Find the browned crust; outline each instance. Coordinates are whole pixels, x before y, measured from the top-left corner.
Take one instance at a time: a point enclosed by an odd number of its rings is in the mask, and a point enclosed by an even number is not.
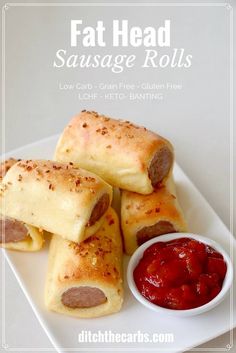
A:
[[[124,190],[122,191],[121,200],[121,225],[124,238],[125,250],[127,254],[131,255],[140,244],[155,236],[172,232],[186,232],[188,228],[184,218],[184,216],[176,196],[176,192],[172,174],[166,180],[158,185],[150,195],[140,195],[140,194]]]
[[[106,156],[113,156],[117,153],[125,155],[133,156],[135,163],[138,163],[141,171],[147,171],[150,160],[155,155],[156,151],[165,146],[168,146],[169,151],[173,154],[173,147],[169,141],[157,134],[141,126],[139,126],[127,120],[113,119],[107,116],[98,114],[97,112],[83,110],[80,114],[76,115],[67,126],[64,131],[56,150],[56,159],[59,160],[68,161],[72,156],[72,159],[76,159],[76,151],[81,150],[86,151],[91,145],[98,146],[103,149]],[[73,161],[79,163],[78,159]]]
[[[21,160],[19,159],[10,158],[5,161],[1,162],[0,167],[0,182],[1,180],[12,166],[19,161]]]
[[[125,221],[127,226],[131,226],[135,224],[145,222],[150,220],[154,220],[161,215],[165,218],[170,218],[174,222],[180,220],[182,217],[177,207],[175,202],[176,196],[170,192],[166,186],[160,184],[159,187],[154,190],[152,194],[146,195],[140,195],[140,194],[127,191],[122,191],[122,202],[123,214],[125,217]]]
[[[110,209],[105,216],[105,221],[106,227],[102,226],[97,232],[96,234],[88,238],[81,243],[67,242],[66,246],[68,246],[71,255],[67,262],[64,264],[60,274],[59,281],[63,283],[87,280],[88,278],[92,281],[98,281],[102,280],[108,284],[115,284],[122,279],[121,259],[122,255],[122,248],[121,239],[118,221],[118,218],[114,211]]]
[[[83,191],[83,188],[89,189],[91,193],[93,193],[101,188],[101,179],[94,174],[86,171],[76,166],[72,163],[65,164],[65,163],[54,162],[49,160],[21,160],[13,165],[11,168],[12,172],[18,170],[17,175],[15,175],[16,182],[20,183],[24,180],[26,182],[33,179],[37,182],[46,183],[49,190],[54,191],[59,187],[68,190],[68,189],[72,192],[77,192],[79,193]],[[5,185],[5,189],[11,186],[9,185]],[[3,181],[4,184],[4,178]]]
[[[90,136],[96,137],[96,139],[105,144],[107,140],[108,141],[112,140],[114,142],[110,145],[106,145],[106,150],[113,154],[113,149],[116,145],[126,147],[126,150],[129,150],[130,146],[136,150],[133,151],[143,151],[144,147],[143,145],[143,141],[146,141],[145,151],[147,147],[149,149],[156,150],[151,146],[154,144],[161,144],[165,139],[158,135],[145,128],[132,123],[128,120],[114,119],[104,115],[99,115],[98,113],[89,111],[83,111],[72,119],[72,120],[66,128],[65,131],[69,136],[77,134],[79,129],[83,133],[89,133]]]

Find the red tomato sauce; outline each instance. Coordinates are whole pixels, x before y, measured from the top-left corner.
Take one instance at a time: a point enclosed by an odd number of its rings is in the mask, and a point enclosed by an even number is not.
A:
[[[139,291],[145,298],[156,305],[171,309],[180,310],[190,309],[204,305],[216,297],[221,290],[226,273],[227,267],[222,255],[212,247],[190,238],[182,238],[164,242],[156,242],[145,250],[142,258],[133,272],[134,280]]]

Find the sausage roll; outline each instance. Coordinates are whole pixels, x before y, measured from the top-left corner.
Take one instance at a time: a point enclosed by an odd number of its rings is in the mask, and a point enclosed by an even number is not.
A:
[[[86,318],[98,317],[114,313],[120,310],[123,300],[122,265],[122,245],[118,217],[113,209],[109,208],[102,227],[95,234],[79,244],[67,241],[54,234],[50,244],[48,269],[45,290],[45,304],[48,309],[57,312],[77,317]]]
[[[55,153],[55,160],[62,162],[73,162],[86,169],[97,174],[112,185],[127,190],[144,194],[150,194],[155,186],[169,174],[172,166],[174,157],[172,145],[167,140],[143,127],[140,127],[129,122],[130,121],[115,120],[102,115],[98,115],[96,112],[82,111],[79,115],[75,116],[65,129],[58,142]]]
[[[125,252],[130,255],[142,244],[148,240],[159,235],[176,232],[183,232],[187,231],[187,226],[181,209],[177,199],[174,182],[172,177],[169,177],[165,183],[149,195],[142,195],[123,190],[121,198],[121,223],[124,240]]]
[[[2,247],[13,250],[26,251],[36,251],[41,249],[44,241],[43,231],[12,218],[5,217],[0,214],[0,243]],[[0,185],[3,178],[8,171],[18,160],[11,158],[0,164]]]
[[[72,163],[67,165],[65,164],[43,160],[25,160],[15,163],[2,180],[2,190],[0,196],[5,206],[0,212],[5,216],[13,218],[20,221],[59,235],[71,241],[79,242],[83,240],[96,232],[104,220],[105,214],[111,204],[112,194],[112,187],[106,183],[99,177],[82,169],[74,167]]]

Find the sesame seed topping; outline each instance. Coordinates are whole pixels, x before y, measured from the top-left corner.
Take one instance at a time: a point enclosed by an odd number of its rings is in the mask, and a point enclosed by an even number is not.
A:
[[[63,168],[61,166],[53,165],[53,169],[55,170],[59,170]]]
[[[80,179],[77,179],[75,182],[76,186],[79,186],[81,182]]]

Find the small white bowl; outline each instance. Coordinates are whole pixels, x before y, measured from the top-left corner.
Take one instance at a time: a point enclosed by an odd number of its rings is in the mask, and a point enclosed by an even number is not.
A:
[[[140,246],[134,253],[131,257],[128,265],[127,274],[127,279],[129,287],[131,291],[137,300],[142,304],[148,308],[157,312],[170,315],[184,317],[197,315],[207,311],[213,308],[221,302],[224,298],[229,290],[233,280],[233,266],[230,258],[223,248],[219,244],[212,240],[206,237],[190,233],[172,233],[170,234],[165,234],[151,239]],[[157,242],[163,242],[173,240],[179,238],[191,238],[199,241],[212,247],[220,253],[222,254],[225,261],[227,265],[227,270],[223,284],[220,293],[214,298],[209,302],[199,307],[191,309],[181,310],[177,310],[165,308],[152,303],[145,298],[139,291],[136,286],[133,276],[133,272],[142,257],[145,250],[151,245]]]

